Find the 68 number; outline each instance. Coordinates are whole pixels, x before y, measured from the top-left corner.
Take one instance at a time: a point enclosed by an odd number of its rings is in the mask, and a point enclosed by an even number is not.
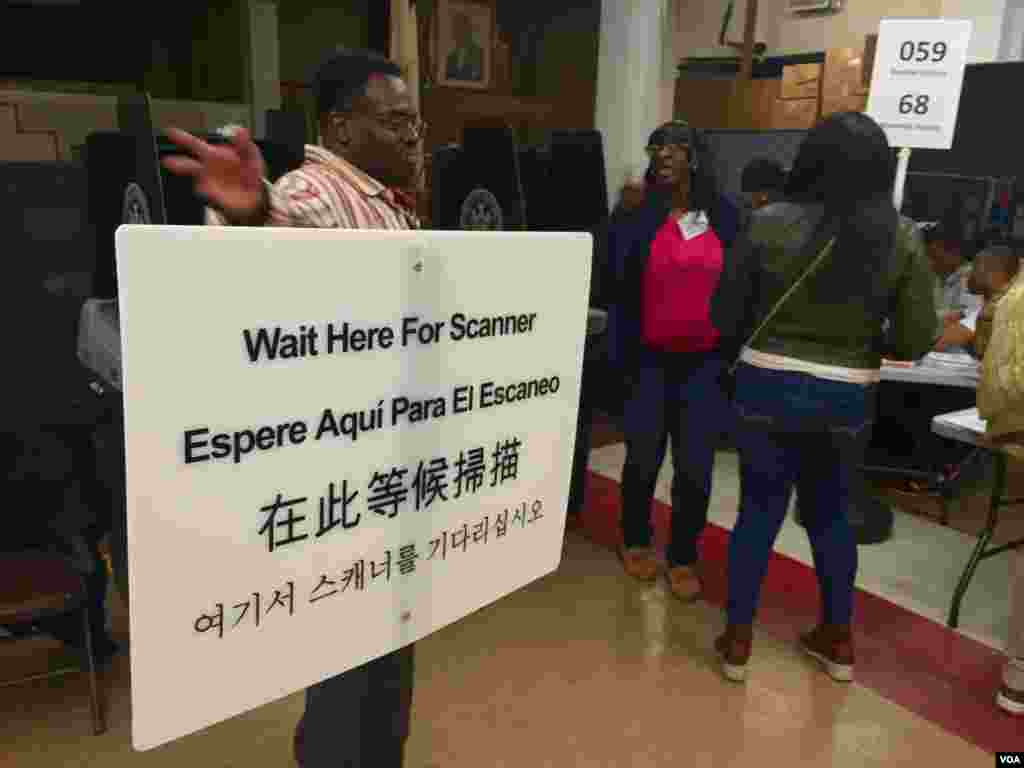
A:
[[[899,101],[899,113],[902,115],[908,115],[912,113],[918,115],[924,115],[929,112],[930,102],[930,97],[927,95],[904,94]]]
[[[906,41],[901,44],[899,51],[899,57],[901,61],[923,63],[927,62],[938,63],[944,60],[948,52],[948,44],[941,41],[934,42],[922,41],[918,42]]]

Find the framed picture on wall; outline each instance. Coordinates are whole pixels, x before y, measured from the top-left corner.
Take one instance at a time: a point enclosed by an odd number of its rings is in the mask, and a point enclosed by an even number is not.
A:
[[[493,6],[477,2],[460,2],[453,0],[440,0],[437,5],[437,32],[436,63],[439,84],[444,86],[483,89],[491,88],[492,72],[492,54],[494,38],[495,20]]]

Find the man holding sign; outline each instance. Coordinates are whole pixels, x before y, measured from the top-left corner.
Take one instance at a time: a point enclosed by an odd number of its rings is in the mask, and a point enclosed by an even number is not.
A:
[[[399,190],[414,188],[421,177],[423,123],[412,106],[408,89],[396,64],[370,52],[341,50],[327,59],[318,71],[315,82],[321,146],[307,146],[304,164],[271,186],[265,180],[265,165],[258,148],[244,129],[235,132],[231,145],[213,146],[183,131],[170,129],[167,136],[192,157],[177,156],[164,161],[169,170],[194,178],[197,192],[209,201],[208,223],[223,225],[402,230],[419,228],[414,202]],[[413,680],[413,649],[411,645],[307,689],[306,711],[296,730],[296,759],[303,768],[342,767],[349,768],[399,768],[403,761],[404,745],[408,732]]]

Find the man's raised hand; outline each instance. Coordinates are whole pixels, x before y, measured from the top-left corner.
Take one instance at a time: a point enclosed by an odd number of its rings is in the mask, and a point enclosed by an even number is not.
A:
[[[193,177],[196,192],[235,225],[262,224],[267,214],[269,200],[264,180],[266,168],[261,152],[245,128],[238,129],[232,136],[229,144],[212,145],[187,132],[174,128],[167,128],[167,137],[186,154],[164,158],[163,165],[172,173]]]

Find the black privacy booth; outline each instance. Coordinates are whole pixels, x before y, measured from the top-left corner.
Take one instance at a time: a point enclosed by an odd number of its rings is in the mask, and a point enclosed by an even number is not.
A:
[[[123,223],[138,223],[184,225],[201,225],[204,221],[204,202],[196,195],[190,178],[173,175],[158,165],[160,160],[179,151],[164,137],[156,137],[154,146],[155,172],[147,175],[137,161],[137,140],[133,135],[119,132],[92,133],[87,139],[85,155],[89,193],[89,217],[94,229],[96,262],[94,296],[110,299],[117,295],[114,250],[114,232]],[[272,182],[301,163],[301,149],[266,141],[257,141],[267,164],[269,177]],[[199,136],[210,143],[223,143],[228,140],[217,133]]]
[[[500,121],[482,121],[465,126],[463,145],[448,144],[434,151],[431,164],[432,226],[437,229],[474,230],[593,232],[602,225],[608,214],[602,135],[595,131],[556,131],[547,145],[519,147],[510,128]],[[591,309],[588,319],[588,331],[569,505],[570,511],[578,511],[583,503],[583,489],[590,446],[590,430],[594,404],[608,399],[598,387],[610,377],[600,375],[604,359],[602,342],[606,316],[601,301],[595,301],[604,266],[598,258],[592,266]]]
[[[437,229],[475,229],[592,232],[608,215],[603,146],[600,133],[592,130],[554,131],[546,145],[518,146],[512,131],[502,122],[488,121],[471,124],[465,128],[463,145],[449,144],[434,151],[432,159],[432,226]]]
[[[739,209],[742,205],[741,175],[744,169],[752,160],[766,158],[776,160],[784,169],[789,169],[795,160],[798,150],[807,132],[802,130],[772,130],[766,131],[744,130],[708,130],[702,132],[707,155],[706,162],[710,162],[712,171],[722,193]]]
[[[0,232],[3,238],[5,259],[5,297],[2,314],[9,374],[5,387],[4,430],[22,424],[62,424],[90,418],[81,410],[87,390],[85,376],[74,354],[79,314],[83,300],[90,295],[95,252],[86,212],[87,180],[83,169],[71,163],[43,162],[0,163]]]
[[[1019,113],[1013,109],[1007,109],[1007,95],[1016,93],[1024,79],[1024,62],[1002,62],[1004,63],[972,64],[965,68],[964,79],[952,148],[948,151],[932,150],[913,150],[909,166],[909,172],[980,178],[1018,179],[1024,176],[1024,154],[1020,150],[1021,119]]]
[[[501,122],[486,121],[465,126],[463,144],[443,147],[435,153],[432,164],[433,228],[447,230],[484,230],[513,231],[527,229],[526,206],[520,175],[518,147],[511,130]]]
[[[8,490],[32,499],[32,514],[12,516],[0,551],[55,548],[69,556],[84,579],[94,653],[100,659],[113,651],[104,628],[107,570],[99,554],[98,541],[111,532],[116,575],[124,576],[124,443],[120,399],[111,365],[100,372],[85,366],[80,358],[82,319],[95,299],[116,297],[114,233],[122,221],[201,223],[203,210],[188,181],[169,176],[158,163],[172,149],[164,139],[154,136],[148,98],[142,94],[118,100],[119,132],[92,134],[82,147],[73,147],[75,162],[0,162],[0,228],[7,258],[7,295],[2,314],[9,367],[0,450]],[[6,626],[5,631],[17,637],[41,631],[73,644],[82,642],[80,618],[56,616],[29,626]],[[302,143],[260,142],[274,178],[301,162]],[[109,346],[119,348],[115,302],[104,303],[113,313]]]
[[[540,231],[584,232],[597,233],[608,217],[608,199],[602,138],[599,132],[591,130],[553,131],[548,146],[533,149],[531,175],[526,184],[527,217],[532,229]],[[596,247],[592,259],[588,332],[581,386],[580,409],[568,507],[570,512],[580,512],[585,501],[584,489],[591,442],[591,430],[595,407],[609,410],[609,394],[617,389],[609,390],[608,382],[612,380],[606,369],[605,332],[607,299],[603,294],[605,263]]]
[[[111,298],[117,295],[114,250],[114,232],[123,223],[139,223],[185,225],[198,225],[204,223],[204,202],[195,194],[192,179],[172,174],[160,165],[162,159],[180,151],[165,138],[142,131],[142,135],[123,132],[97,132],[87,138],[85,156],[89,193],[89,215],[95,240],[96,265],[94,291],[96,297]],[[274,181],[301,164],[303,156],[302,144],[257,140],[265,160],[270,180]],[[216,133],[199,136],[212,144],[228,142],[226,137]]]

